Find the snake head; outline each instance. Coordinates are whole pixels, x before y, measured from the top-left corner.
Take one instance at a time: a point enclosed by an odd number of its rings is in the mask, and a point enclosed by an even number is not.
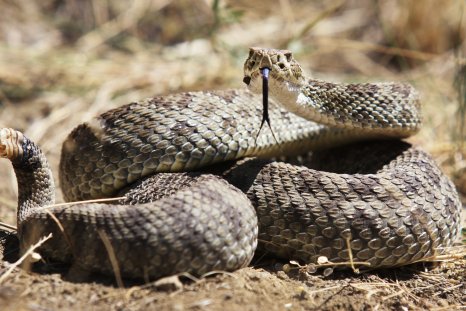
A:
[[[270,94],[275,97],[275,93],[280,92],[293,90],[301,87],[305,81],[301,66],[299,64],[294,58],[291,51],[264,48],[252,47],[249,52],[249,55],[244,65],[244,75],[243,82],[247,84],[249,89],[255,93],[260,93],[262,89],[261,69],[265,68],[269,68],[270,72],[269,76],[270,82]],[[285,91],[281,89],[286,88]]]
[[[13,129],[9,128],[0,128],[0,157],[5,158],[13,160],[23,156],[23,150],[22,146],[24,137],[22,133]]]

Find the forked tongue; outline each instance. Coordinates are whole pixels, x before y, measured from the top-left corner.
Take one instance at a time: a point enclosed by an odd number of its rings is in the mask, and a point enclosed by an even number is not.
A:
[[[263,68],[259,70],[261,71],[263,86],[262,84],[263,107],[263,111],[261,123],[260,128],[256,137],[256,141],[259,135],[262,128],[265,122],[267,123],[271,131],[272,135],[274,139],[277,143],[278,145],[278,142],[275,136],[271,127],[269,116],[268,105],[269,104],[268,99],[268,85],[269,73],[270,69],[266,67]]]

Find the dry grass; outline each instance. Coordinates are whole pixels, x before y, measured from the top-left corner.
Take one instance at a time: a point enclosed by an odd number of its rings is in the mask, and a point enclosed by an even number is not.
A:
[[[444,0],[441,5],[435,0],[413,1],[390,0],[332,1],[279,0],[274,5],[261,1],[235,1],[141,0],[130,4],[126,1],[67,0],[49,1],[7,0],[0,3],[0,126],[20,129],[42,146],[56,175],[62,141],[74,126],[110,108],[157,94],[191,90],[242,87],[242,65],[249,46],[287,47],[313,76],[336,81],[361,81],[390,80],[407,81],[415,85],[422,95],[425,121],[423,131],[409,140],[430,151],[466,198],[466,5],[464,1]],[[174,308],[179,304],[187,309],[223,309],[230,305],[273,309],[296,308],[308,309],[309,305],[329,309],[340,306],[367,307],[378,309],[428,308],[441,310],[460,306],[458,293],[464,292],[464,246],[453,262],[443,262],[435,270],[416,274],[407,280],[366,274],[329,281],[318,275],[300,274],[299,269],[292,269],[297,276],[249,268],[235,274],[235,279],[222,275],[184,286],[178,302],[148,287],[143,287],[128,294],[132,301],[126,305],[129,310],[156,302],[161,307]],[[11,224],[15,223],[16,196],[15,179],[9,165],[4,160],[0,165],[0,221]],[[35,279],[19,273],[10,275],[10,285],[23,291],[36,281],[45,294],[67,297],[66,292],[51,288],[49,283],[58,282],[82,301],[93,302],[86,296],[79,296],[79,288],[52,277]],[[96,285],[86,285],[87,290],[93,292],[100,306],[122,309],[122,302],[111,299],[116,293]],[[23,293],[33,302],[40,303],[30,290]],[[352,305],[344,301],[349,296],[356,297]],[[60,306],[72,306],[65,298]],[[429,296],[438,299],[427,303]],[[338,293],[340,299],[332,303]]]

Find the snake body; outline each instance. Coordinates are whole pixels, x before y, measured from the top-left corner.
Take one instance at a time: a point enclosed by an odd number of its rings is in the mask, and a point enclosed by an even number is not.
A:
[[[352,258],[373,268],[388,267],[408,264],[439,253],[453,242],[459,231],[461,206],[454,186],[425,152],[395,139],[413,135],[420,127],[419,103],[415,90],[408,85],[396,83],[362,84],[338,84],[305,78],[299,65],[289,51],[252,48],[245,64],[245,81],[250,90],[195,92],[156,97],[111,110],[77,127],[63,144],[60,166],[60,182],[65,198],[70,201],[123,196],[117,204],[88,203],[44,208],[54,202],[54,189],[50,169],[40,149],[21,133],[10,129],[0,130],[0,155],[12,161],[19,185],[18,232],[22,251],[50,231],[55,236],[41,247],[42,254],[52,259],[68,262],[88,270],[111,274],[117,269],[123,276],[156,278],[185,271],[199,276],[211,270],[234,270],[249,264],[259,239],[260,250],[285,258],[314,264],[319,256],[326,256],[331,262],[346,262]],[[320,169],[266,159],[274,156],[297,155],[311,149],[320,149],[376,138],[389,140],[351,145],[329,153],[321,153]],[[260,68],[270,68],[270,92],[276,101],[270,105],[270,116],[277,143],[269,130],[256,137],[261,119],[260,98],[252,93],[261,91]],[[320,157],[317,152],[312,162]]]

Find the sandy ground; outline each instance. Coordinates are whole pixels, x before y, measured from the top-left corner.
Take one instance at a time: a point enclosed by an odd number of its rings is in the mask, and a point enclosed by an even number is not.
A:
[[[215,1],[192,5],[190,1],[141,1],[126,9],[118,0],[110,11],[90,0],[81,2],[84,7],[73,7],[68,1],[57,1],[56,7],[49,3],[40,8],[28,1],[0,4],[5,17],[0,23],[0,126],[20,129],[40,145],[47,155],[56,177],[62,141],[75,126],[108,109],[150,96],[188,90],[242,88],[242,65],[249,46],[288,47],[307,71],[319,78],[343,82],[380,81],[409,81],[421,92],[424,114],[424,126],[420,133],[408,140],[430,152],[454,182],[466,203],[465,101],[466,96],[464,31],[458,26],[463,14],[455,1],[445,1],[445,7],[439,8],[435,1],[425,1],[422,8],[411,2],[382,1],[376,5],[371,1],[329,3],[327,7],[316,2],[280,1],[279,13],[257,1],[240,1],[234,6],[212,7]],[[425,263],[394,269],[363,273],[319,271],[312,273],[304,267],[271,259],[255,258],[250,267],[231,273],[218,273],[198,280],[184,276],[146,285],[125,279],[123,288],[118,288],[113,279],[96,276],[82,283],[68,282],[65,268],[38,263],[33,270],[11,267],[18,260],[14,239],[0,265],[0,310],[334,310],[466,310],[466,261],[464,236],[452,256],[437,263]],[[16,200],[16,181],[9,162],[0,160],[0,222],[15,226]],[[57,189],[58,202],[62,201],[59,183]]]

